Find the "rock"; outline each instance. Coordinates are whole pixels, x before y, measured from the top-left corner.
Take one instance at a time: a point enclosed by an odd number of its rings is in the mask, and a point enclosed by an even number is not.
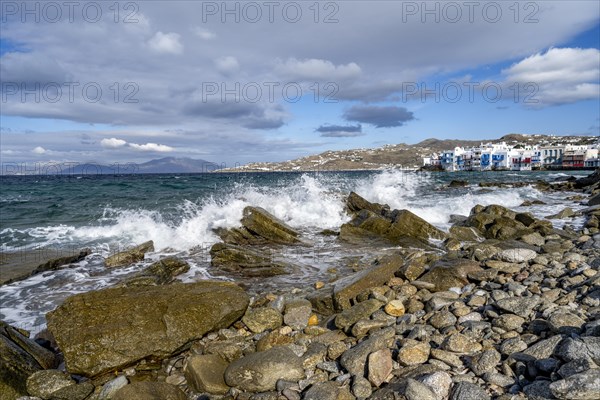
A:
[[[563,378],[567,378],[575,374],[587,371],[591,369],[598,368],[598,367],[591,359],[587,358],[583,358],[568,362],[562,365],[557,372]]]
[[[401,300],[392,300],[385,305],[384,310],[389,316],[399,317],[405,314],[405,308]]]
[[[307,327],[310,319],[312,315],[312,306],[309,300],[302,299],[297,298],[286,301],[285,305],[284,318],[283,320],[285,324],[291,327],[292,329],[301,330]]]
[[[527,348],[522,354],[526,356],[525,359],[518,354],[514,354],[513,357],[517,359],[522,359],[526,361],[531,359],[535,360],[539,360],[546,359],[550,358],[556,350],[559,343],[561,342],[562,338],[561,336],[553,336],[548,339],[542,340]]]
[[[453,180],[449,183],[448,187],[453,188],[460,187],[464,187],[468,186],[468,182],[463,180]]]
[[[423,364],[428,360],[430,355],[431,347],[428,343],[416,341],[417,340],[407,339],[403,345],[398,351],[397,361],[403,366],[407,366]]]
[[[521,248],[516,248],[514,249],[507,249],[500,252],[497,256],[501,261],[512,263],[518,263],[527,262],[533,259],[537,256],[536,252],[532,250]]]
[[[593,196],[589,199],[589,200],[587,204],[589,206],[593,206],[600,205],[600,193]]]
[[[594,172],[586,177],[581,178],[577,179],[574,183],[574,187],[578,189],[585,188],[592,185],[597,184],[600,180],[600,169],[596,169]]]
[[[272,256],[264,252],[235,245],[223,243],[217,243],[212,246],[210,251],[211,259],[211,266],[229,272],[236,272],[248,277],[266,277],[287,274],[294,267],[290,264],[285,262],[275,260]]]
[[[29,376],[43,368],[53,368],[56,364],[54,355],[49,351],[42,347],[34,341],[26,337],[12,327],[0,320],[0,392],[8,399],[14,399],[20,396],[27,394],[26,381]]]
[[[299,238],[299,233],[288,225],[260,207],[254,207],[248,206],[243,211],[243,216],[241,220],[243,227],[253,234],[265,239],[269,242],[283,244],[297,244],[302,242]]]
[[[492,349],[493,350],[486,350],[473,356],[470,362],[470,367],[473,372],[477,375],[482,375],[487,372],[491,372],[495,371],[496,366],[500,363],[501,359],[501,355],[497,351]]]
[[[368,372],[368,379],[374,387],[380,387],[391,373],[393,368],[393,360],[389,349],[382,349],[371,353],[368,357],[368,362],[367,366]]]
[[[407,400],[437,400],[436,394],[428,387],[424,384],[420,382],[410,378],[407,380],[404,395]]]
[[[441,260],[436,262],[426,274],[419,278],[420,281],[431,283],[435,285],[434,292],[445,291],[451,288],[456,287],[461,288],[469,283],[467,276],[470,273],[481,271],[478,263],[474,261],[465,259],[454,259],[450,260]]]
[[[190,341],[201,338],[205,333],[229,326],[244,314],[250,299],[240,287],[229,283],[206,281],[187,284],[125,288],[112,288],[84,293],[70,297],[54,311],[47,314],[48,327],[64,354],[68,372],[88,376],[93,376],[129,365],[146,357],[165,358]]]
[[[105,260],[105,266],[108,268],[112,268],[126,266],[144,260],[145,255],[147,252],[151,252],[155,251],[153,241],[148,241],[125,251],[120,252],[109,257]]]
[[[376,311],[380,309],[383,304],[384,303],[376,299],[370,299],[359,303],[343,311],[336,317],[335,322],[336,327],[343,330],[347,330],[358,321],[362,319],[368,318]]]
[[[557,312],[552,314],[548,320],[550,324],[552,330],[557,333],[564,334],[576,334],[580,333],[586,321],[585,321],[573,313],[567,312]]]
[[[244,391],[258,392],[262,392],[276,389],[276,383],[279,379],[296,382],[305,377],[302,360],[291,350],[287,347],[283,346],[277,346],[266,351],[249,354],[231,363],[227,368],[225,372],[225,381],[228,385]]]
[[[416,280],[420,276],[427,270],[428,264],[429,259],[427,255],[416,255],[409,258],[405,264],[401,267],[399,271],[399,275],[410,281]]]
[[[478,230],[472,227],[452,226],[449,231],[450,235],[454,238],[462,242],[480,242],[484,240],[484,238]]]
[[[372,333],[369,338],[343,353],[340,359],[340,363],[347,371],[353,375],[365,376],[367,356],[371,353],[383,349],[389,348],[395,335],[395,328],[386,328],[382,330]]]
[[[9,273],[10,269],[7,271],[7,266],[3,265],[3,271],[0,277],[0,286],[23,280],[33,276],[44,272],[57,270],[61,267],[70,264],[76,263],[83,260],[86,257],[91,254],[91,249],[84,249],[75,254],[69,255],[51,259],[40,264],[32,270],[22,273],[21,274],[22,269],[20,268],[13,273]],[[21,265],[23,261],[23,253],[17,257],[16,262]],[[40,254],[35,251],[35,263],[38,263]]]
[[[75,381],[67,374],[58,370],[42,370],[34,373],[27,379],[26,384],[28,393],[33,396],[47,399],[51,397],[53,393],[65,387],[75,384]]]
[[[51,400],[84,400],[95,390],[95,386],[91,382],[87,381],[79,384],[75,384],[65,387],[54,392],[51,397]]]
[[[537,232],[533,232],[522,236],[520,240],[528,244],[536,246],[542,246],[545,244],[545,240],[543,236]]]
[[[113,400],[187,400],[185,393],[175,386],[166,383],[144,381],[130,384],[120,389],[112,399]]]
[[[563,219],[571,217],[575,215],[575,212],[569,207],[564,208],[564,209],[557,213],[552,215],[546,216],[547,219]]]
[[[368,380],[361,376],[355,376],[352,386],[352,392],[357,399],[367,399],[372,395],[372,391],[371,384]]]
[[[549,387],[553,395],[560,399],[579,400],[596,400],[600,398],[600,369],[592,369],[578,374],[572,375],[568,378],[551,383]]]
[[[341,311],[350,307],[350,301],[360,294],[372,288],[381,286],[388,282],[402,266],[404,262],[401,256],[385,256],[380,259],[370,268],[348,276],[338,280],[334,285],[333,290],[333,305],[337,311]]]
[[[484,389],[472,383],[466,382],[459,382],[455,384],[450,397],[450,400],[490,400],[491,398]]]
[[[483,379],[488,383],[501,387],[507,388],[515,384],[515,380],[513,377],[498,373],[494,371],[489,371],[491,372],[487,372],[483,375]]]
[[[492,325],[500,328],[506,331],[510,331],[517,330],[522,328],[525,322],[525,318],[512,314],[503,314],[498,317],[492,320]]]
[[[224,373],[229,364],[218,355],[210,354],[205,355],[193,355],[187,359],[184,369],[185,376],[188,383],[195,391],[200,393],[221,394],[226,394],[229,389],[224,379]]]
[[[438,399],[445,399],[448,397],[452,383],[452,377],[446,372],[440,371],[421,377],[419,380],[424,384],[432,391],[434,392]]]
[[[189,271],[190,267],[188,263],[176,257],[167,257],[156,262],[141,272],[118,283],[115,287],[128,286],[126,287],[136,286],[159,285],[163,285],[171,283],[175,280],[175,277]]]
[[[129,383],[126,377],[122,375],[110,381],[103,385],[98,396],[98,400],[111,400],[120,389],[124,387]]]
[[[343,387],[339,387],[335,382],[329,381],[327,382],[322,382],[316,383],[309,388],[305,393],[302,400],[354,400],[354,396],[351,395],[347,388]]]
[[[538,305],[540,301],[539,297],[535,296],[529,297],[511,297],[499,300],[494,304],[500,309],[510,313],[515,314],[524,318],[528,316],[534,308]]]
[[[429,324],[435,328],[438,329],[454,325],[457,321],[457,319],[451,312],[445,311],[441,311],[433,314],[433,315],[428,321]]]
[[[476,341],[465,335],[460,333],[455,333],[445,338],[443,342],[441,347],[445,350],[450,351],[457,353],[473,353],[481,350],[482,348],[481,344],[477,343]]]
[[[598,365],[600,365],[600,337],[583,337],[579,339],[567,338],[556,347],[554,354],[567,362],[588,358]]]
[[[532,383],[528,385],[523,388],[523,392],[527,395],[528,399],[535,400],[545,400],[554,398],[549,386],[551,382],[544,380],[537,380]]]
[[[356,214],[362,210],[368,210],[378,215],[382,215],[389,211],[389,206],[370,202],[365,199],[354,192],[351,192],[348,197],[346,201],[346,208],[350,214]]]
[[[278,328],[282,325],[283,319],[281,313],[275,309],[270,307],[260,307],[248,310],[242,319],[242,321],[253,333],[260,333],[266,330],[272,330]]]

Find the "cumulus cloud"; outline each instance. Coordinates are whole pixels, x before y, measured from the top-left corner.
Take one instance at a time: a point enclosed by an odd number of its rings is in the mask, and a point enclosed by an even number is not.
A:
[[[159,31],[147,42],[151,49],[159,53],[180,54],[183,52],[183,46],[181,43],[181,36],[177,33],[172,32],[168,33],[164,33]]]
[[[379,128],[398,127],[404,125],[405,123],[414,119],[414,114],[403,107],[391,106],[378,106],[356,105],[347,110],[342,117],[348,121],[359,122],[369,124]]]
[[[355,125],[322,125],[318,127],[315,131],[321,133],[321,137],[355,137],[364,135],[362,131],[362,125],[359,124]]]
[[[231,56],[224,56],[226,57],[221,57],[215,60],[215,65],[218,71],[224,74],[228,75],[233,73],[239,70],[240,66],[238,61],[235,57]]]
[[[577,48],[551,48],[545,53],[538,53],[526,58],[502,71],[506,78],[505,86],[515,88],[517,83],[523,97],[530,94],[532,101],[538,101],[529,104],[535,106],[536,102],[540,106],[565,104],[583,100],[598,99],[600,95],[600,62],[600,50],[592,48],[587,49]]]
[[[47,150],[40,146],[36,146],[32,151],[33,153],[41,155],[47,152]]]
[[[169,146],[155,143],[137,144],[133,143],[129,143],[129,146],[134,149],[141,151],[154,152],[171,152],[175,149]]]
[[[218,36],[213,32],[208,30],[200,27],[196,27],[192,29],[193,33],[198,37],[204,40],[211,40],[216,38]]]
[[[331,61],[320,59],[313,59],[299,60],[295,58],[291,58],[279,64],[277,68],[280,72],[295,79],[308,80],[338,80],[358,78],[362,72],[361,68],[356,63],[352,62],[345,65],[334,65]]]
[[[123,147],[128,144],[125,140],[114,138],[111,138],[107,139],[102,139],[100,143],[102,147],[110,149],[114,149]]]

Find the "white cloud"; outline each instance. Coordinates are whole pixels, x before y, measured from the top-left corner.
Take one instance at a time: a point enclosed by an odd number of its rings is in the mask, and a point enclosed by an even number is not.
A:
[[[174,150],[174,148],[169,146],[160,144],[152,143],[141,144],[129,143],[129,146],[137,150],[143,151],[154,152],[170,152]]]
[[[181,37],[178,33],[164,33],[159,30],[148,42],[150,48],[159,53],[180,54],[183,52],[183,46],[180,41]]]
[[[43,154],[47,152],[47,150],[40,146],[36,146],[32,151],[33,153],[38,154]]]
[[[112,138],[108,139],[102,139],[100,143],[102,147],[112,149],[120,148],[126,145],[128,143],[124,140],[115,138]]]
[[[600,50],[592,48],[587,49],[577,48],[551,48],[545,53],[538,53],[526,58],[521,61],[502,71],[506,78],[506,83],[509,87],[517,83],[522,91],[525,84],[533,84],[537,91],[531,99],[539,100],[538,106],[563,104],[584,100],[597,99],[600,95],[600,86],[598,82],[600,78]],[[529,89],[531,94],[533,89]]]
[[[192,30],[195,35],[204,40],[211,40],[216,38],[217,36],[214,32],[198,27],[196,27],[192,29]]]
[[[362,72],[360,66],[353,62],[345,65],[334,65],[331,61],[319,59],[298,60],[292,57],[277,67],[283,73],[290,75],[295,78],[301,79],[324,80],[332,80],[358,78]]]
[[[215,60],[215,65],[220,72],[226,74],[230,74],[236,72],[240,66],[238,61],[235,57],[231,56],[227,56],[225,57],[221,57]]]

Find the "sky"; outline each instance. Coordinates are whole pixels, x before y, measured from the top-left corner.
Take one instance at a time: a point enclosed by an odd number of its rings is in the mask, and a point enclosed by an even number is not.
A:
[[[330,150],[376,147],[386,144],[417,143],[428,138],[488,140],[510,133],[567,135],[600,135],[600,1],[416,1],[151,1],[110,1],[41,2],[4,1],[0,3],[0,155],[2,163],[87,162],[140,162],[168,156],[203,159],[227,166],[258,161],[281,161]]]

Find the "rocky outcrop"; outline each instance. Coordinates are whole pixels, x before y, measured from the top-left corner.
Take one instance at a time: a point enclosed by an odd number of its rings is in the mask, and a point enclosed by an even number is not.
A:
[[[224,229],[218,229],[216,232],[225,243],[237,245],[260,245],[273,243],[289,245],[298,244],[303,244],[299,236],[299,233],[284,222],[274,216],[261,207],[256,207],[248,206],[243,211],[243,215],[240,228]]]
[[[57,365],[57,360],[54,354],[9,325],[0,320],[0,393],[3,399],[11,400],[27,394],[26,382],[29,377],[36,372],[48,368],[53,368]]]
[[[238,273],[247,277],[263,277],[288,274],[296,267],[291,264],[286,262],[276,260],[271,254],[246,247],[223,243],[218,243],[213,245],[210,251],[211,259],[211,266],[218,269],[232,273]]]
[[[126,287],[141,286],[152,286],[169,284],[173,282],[177,276],[189,271],[190,267],[188,263],[176,257],[167,257],[154,263],[139,273],[127,278],[115,285],[115,287],[128,286]]]
[[[64,354],[67,370],[72,373],[87,376],[94,376],[126,366],[148,357],[163,358],[176,352],[192,340],[201,338],[205,333],[231,325],[245,313],[249,300],[244,291],[231,283],[207,281],[189,284],[175,284],[167,286],[150,286],[111,288],[72,296],[54,311],[47,314],[48,326]]]
[[[383,215],[391,210],[388,205],[383,205],[376,203],[372,203],[368,201],[356,193],[355,192],[351,192],[346,200],[346,209],[349,214],[353,215],[358,213],[362,210],[367,210],[372,212],[378,215]]]
[[[154,251],[154,246],[153,241],[148,241],[125,251],[117,253],[109,257],[105,261],[105,266],[108,268],[112,268],[125,266],[141,261],[143,261],[146,253]]]

